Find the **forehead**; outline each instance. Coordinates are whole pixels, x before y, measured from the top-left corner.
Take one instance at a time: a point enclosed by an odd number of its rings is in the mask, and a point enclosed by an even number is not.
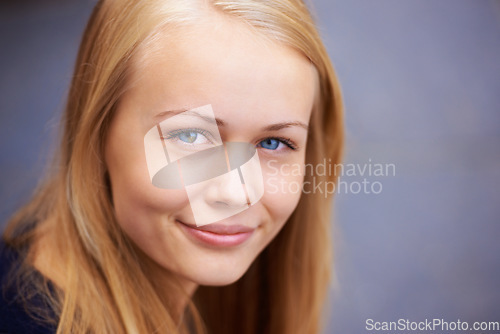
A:
[[[219,15],[212,15],[195,24],[185,27],[173,29],[166,29],[155,38],[154,42],[141,49],[134,63],[134,70],[132,74],[132,88],[127,95],[151,112],[160,112],[165,108],[186,109],[206,104],[214,104],[214,110],[221,112],[225,110],[286,110],[290,113],[311,109],[317,89],[317,75],[314,67],[307,58],[297,51],[276,41],[272,40],[240,20]]]

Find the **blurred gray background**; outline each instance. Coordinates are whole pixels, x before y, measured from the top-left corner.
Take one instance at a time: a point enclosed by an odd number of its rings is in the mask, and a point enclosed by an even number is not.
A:
[[[338,194],[335,207],[336,282],[332,288],[325,333],[367,333],[364,320],[395,321],[401,318],[416,321],[438,318],[448,321],[500,321],[500,5],[499,1],[429,0],[398,1],[394,0],[313,0],[314,10],[317,14],[321,32],[337,69],[345,97],[347,137],[346,163],[393,163],[396,167],[396,176],[344,177],[345,182],[380,182],[383,187],[381,194]],[[64,103],[80,37],[94,1],[3,0],[0,7],[0,227],[29,195],[42,172]]]

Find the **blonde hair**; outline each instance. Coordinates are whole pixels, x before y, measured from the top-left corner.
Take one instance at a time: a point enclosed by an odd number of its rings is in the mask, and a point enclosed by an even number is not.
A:
[[[330,158],[333,165],[340,162],[343,144],[342,104],[339,85],[328,56],[307,7],[300,0],[246,1],[168,1],[104,0],[96,5],[83,36],[64,116],[60,151],[53,170],[30,203],[13,217],[4,235],[6,241],[17,248],[33,245],[41,232],[41,228],[30,228],[31,223],[50,221],[58,232],[52,233],[53,247],[66,274],[63,291],[48,289],[45,281],[33,281],[59,319],[52,319],[47,315],[39,315],[58,324],[58,333],[147,333],[156,332],[183,333],[193,329],[198,333],[319,333],[323,305],[330,277],[331,257],[330,224],[329,216],[331,198],[316,192],[303,193],[295,211],[278,235],[258,257],[240,280],[226,287],[200,287],[189,304],[188,320],[179,324],[168,299],[168,291],[178,291],[179,287],[174,278],[160,286],[148,279],[149,262],[120,229],[114,216],[108,177],[103,157],[107,131],[120,98],[126,91],[132,63],[139,49],[152,44],[159,33],[180,25],[192,24],[203,7],[243,20],[267,37],[298,50],[314,64],[319,75],[320,89],[311,118],[305,163],[314,164]],[[26,282],[34,277],[34,270],[27,265],[19,276]],[[336,182],[335,175],[316,176],[316,182]]]

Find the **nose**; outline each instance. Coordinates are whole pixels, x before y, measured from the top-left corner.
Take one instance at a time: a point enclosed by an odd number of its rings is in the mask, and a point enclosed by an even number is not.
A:
[[[188,186],[186,188],[196,225],[200,226],[212,223],[232,216],[247,209],[248,207],[246,193],[239,177],[237,170],[233,170],[203,182]]]
[[[246,191],[241,178],[237,170],[233,170],[229,172],[208,181],[204,198],[207,204],[216,209],[225,210],[235,210],[239,211],[248,207],[249,206]]]
[[[245,210],[258,201],[263,194],[263,183],[258,156],[254,146],[249,143],[228,143],[220,146],[205,150],[179,160],[185,186],[195,220],[195,223],[199,226],[211,223],[227,218]]]

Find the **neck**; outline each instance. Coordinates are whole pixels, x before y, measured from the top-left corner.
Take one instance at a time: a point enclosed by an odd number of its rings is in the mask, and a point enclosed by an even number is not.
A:
[[[198,287],[198,284],[186,278],[175,274],[159,265],[140,250],[138,251],[146,273],[150,278],[153,285],[158,292],[159,296],[166,304],[170,310],[172,310],[174,319],[176,319],[180,322],[182,322],[184,314],[193,295]]]
[[[179,282],[180,282],[184,294],[178,298],[176,298],[177,302],[175,306],[175,315],[179,322],[181,322],[186,311],[188,305],[198,286],[197,284],[191,281],[182,278]]]

